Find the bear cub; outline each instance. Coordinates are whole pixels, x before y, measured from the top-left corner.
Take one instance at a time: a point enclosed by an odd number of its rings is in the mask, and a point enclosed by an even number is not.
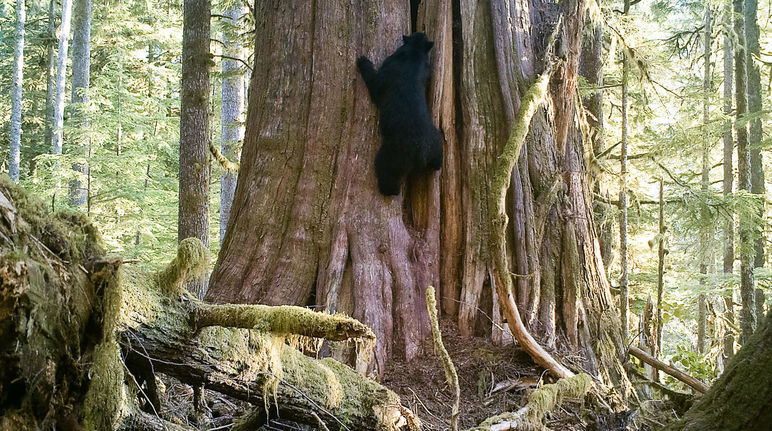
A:
[[[380,132],[382,136],[382,143],[375,160],[375,171],[380,192],[388,196],[399,194],[402,179],[411,172],[422,170],[440,170],[442,163],[442,147],[440,131],[433,125],[426,101],[426,83],[431,74],[428,53],[434,44],[422,33],[414,33],[409,36],[403,36],[403,45],[387,58],[377,71],[366,56],[359,57],[356,63],[366,85],[370,96],[380,113]]]

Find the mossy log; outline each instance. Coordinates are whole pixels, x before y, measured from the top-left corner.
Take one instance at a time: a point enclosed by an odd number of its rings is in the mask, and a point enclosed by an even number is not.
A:
[[[139,398],[146,398],[157,411],[159,399],[153,373],[163,373],[189,384],[204,387],[250,403],[267,415],[318,426],[321,420],[329,430],[405,430],[419,428],[418,418],[402,406],[399,397],[374,381],[360,375],[347,366],[331,359],[315,360],[288,345],[308,337],[335,340],[355,339],[360,350],[371,348],[375,338],[368,328],[350,317],[317,313],[297,307],[210,305],[196,300],[182,287],[186,281],[201,274],[208,259],[205,248],[196,240],[183,240],[176,259],[160,273],[143,273],[123,264],[121,258],[104,258],[98,234],[85,217],[72,214],[49,214],[43,205],[6,180],[0,180],[0,317],[0,429],[29,430],[45,429],[104,430],[129,429],[191,429],[140,409]]]

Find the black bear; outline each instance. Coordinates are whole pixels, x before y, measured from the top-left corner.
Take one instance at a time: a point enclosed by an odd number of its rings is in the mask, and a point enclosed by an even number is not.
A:
[[[403,45],[385,60],[379,69],[375,69],[371,61],[363,56],[357,59],[357,67],[380,114],[380,130],[382,137],[382,143],[375,160],[375,171],[380,192],[387,196],[399,194],[401,181],[408,173],[417,170],[440,170],[442,163],[442,151],[441,134],[432,122],[426,101],[426,83],[431,74],[428,53],[434,44],[422,33],[414,33],[409,36],[403,36]]]

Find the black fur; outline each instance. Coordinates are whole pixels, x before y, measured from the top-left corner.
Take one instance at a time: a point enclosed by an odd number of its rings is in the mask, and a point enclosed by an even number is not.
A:
[[[414,33],[409,36],[403,36],[403,45],[384,61],[377,71],[370,60],[363,56],[357,59],[357,67],[365,82],[372,100],[380,111],[380,130],[382,137],[382,145],[375,159],[375,171],[380,192],[385,195],[399,195],[402,178],[415,170],[440,170],[442,163],[442,151],[441,134],[432,122],[426,101],[426,83],[431,74],[428,53],[434,44],[422,33]]]

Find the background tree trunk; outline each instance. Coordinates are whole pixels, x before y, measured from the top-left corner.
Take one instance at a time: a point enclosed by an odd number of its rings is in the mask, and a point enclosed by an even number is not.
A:
[[[750,191],[761,199],[761,206],[758,213],[760,219],[764,219],[765,182],[761,152],[762,144],[762,125],[760,116],[762,109],[760,78],[760,73],[757,61],[760,55],[759,36],[759,27],[757,21],[758,0],[745,0],[743,9],[744,19],[744,32],[746,48],[747,108],[748,114],[752,117],[749,123],[748,146],[750,162]],[[754,268],[761,268],[765,265],[764,246],[764,237],[763,222],[754,231]]]
[[[56,69],[57,59],[55,47],[58,43],[57,31],[56,26],[55,0],[50,0],[48,12],[48,26],[47,57],[48,61],[45,112],[44,145],[53,147],[54,108],[55,102],[56,78]]]
[[[621,317],[623,333],[625,339],[627,338],[629,323],[629,317],[628,290],[629,286],[628,273],[628,252],[627,235],[628,223],[627,190],[626,182],[627,172],[628,137],[628,93],[629,63],[625,49],[623,47],[622,60],[622,94],[621,101],[622,105],[621,110],[622,134],[620,148],[620,171],[619,180],[620,184],[619,197],[620,262],[621,272],[619,282],[620,288],[619,302],[621,309]]]
[[[724,125],[725,130],[723,136],[723,194],[725,198],[732,194],[734,177],[733,166],[733,158],[734,144],[732,134],[732,123],[731,119],[733,95],[733,71],[732,36],[730,32],[732,12],[731,5],[727,2],[724,7],[724,19],[723,23],[725,28],[723,40],[723,112],[727,119]],[[725,223],[724,234],[723,273],[729,275],[733,274],[734,257],[734,232],[735,228],[734,213],[732,209],[730,215]],[[734,282],[728,282],[728,292],[723,295],[727,313],[726,317],[734,324]],[[728,358],[732,357],[734,353],[734,337],[731,331],[726,331],[724,338],[724,356]]]
[[[599,23],[589,23],[593,25],[590,37],[584,36],[583,41],[579,67],[579,74],[585,78],[589,84],[595,85],[600,88],[591,92],[589,96],[583,99],[582,103],[587,112],[586,120],[590,128],[590,138],[592,143],[593,159],[594,164],[598,163],[594,156],[601,154],[605,148],[604,135],[603,100],[603,26]],[[613,236],[613,217],[610,205],[595,199],[593,203],[596,222],[599,233],[599,240],[604,267],[608,268],[612,258]],[[601,188],[599,181],[594,181],[593,191],[601,196],[605,193]],[[590,177],[593,181],[601,168],[591,165]]]
[[[738,42],[735,47],[736,117],[735,125],[737,137],[738,171],[738,189],[751,192],[750,171],[750,155],[748,147],[748,128],[744,118],[747,112],[746,85],[746,63],[744,32],[743,0],[733,0],[734,12],[734,32]],[[753,269],[752,220],[747,216],[741,216],[739,222],[740,244],[739,248],[741,264],[740,273],[741,284],[740,289],[742,306],[741,315],[741,343],[745,343],[756,327],[755,310],[755,292],[753,274]]]
[[[64,101],[66,89],[66,73],[67,57],[70,35],[72,8],[72,0],[62,0],[62,16],[58,48],[58,54],[56,74],[56,82],[54,102],[53,132],[52,141],[52,154],[62,154],[63,135]]]
[[[88,103],[88,95],[90,79],[90,60],[91,50],[90,46],[91,30],[91,0],[74,0],[73,11],[73,38],[72,61],[72,76],[71,80],[72,88],[71,102],[74,106],[71,112],[73,123],[81,131],[76,138],[72,150],[73,154],[80,157],[88,157],[89,147],[89,138],[88,134],[89,120],[86,115],[86,110],[84,105]],[[72,168],[76,173],[75,177],[70,183],[69,198],[71,205],[82,207],[87,203],[87,189],[83,187],[83,178],[88,175],[88,165],[84,163],[75,163]]]
[[[211,92],[209,70],[211,64],[210,47],[210,23],[211,5],[209,0],[185,0],[183,16],[182,82],[181,87],[179,185],[178,241],[191,237],[198,238],[208,247],[209,241],[209,182],[211,172],[209,142],[209,101]],[[187,288],[201,299],[206,291],[206,284],[202,282],[191,282]]]
[[[10,133],[9,176],[14,181],[19,181],[20,155],[21,140],[22,98],[23,72],[24,64],[24,28],[26,19],[25,0],[16,0],[16,20],[12,90],[11,94],[12,102],[11,127]]]
[[[221,151],[229,160],[234,161],[238,159],[238,145],[244,135],[244,128],[242,115],[244,111],[245,91],[244,74],[241,70],[243,66],[237,59],[243,59],[243,50],[237,28],[240,20],[246,11],[243,5],[239,3],[231,6],[223,13],[228,19],[224,26],[222,33],[223,51],[225,55],[234,59],[222,58],[222,111],[221,120],[222,124],[221,145]],[[236,185],[236,172],[226,171],[223,175],[220,182],[220,244],[223,242],[229,218]]]
[[[418,4],[417,27],[436,42],[430,54],[434,68],[428,95],[435,123],[444,133],[444,155],[442,174],[417,174],[407,180],[401,195],[388,199],[377,192],[372,162],[380,142],[374,108],[353,64],[358,55],[368,55],[377,65],[401,44],[401,35],[409,33],[410,10],[404,1],[330,2],[323,9],[297,0],[258,5],[255,66],[250,87],[246,134],[230,223],[211,281],[208,299],[218,301],[311,304],[350,314],[373,329],[378,339],[374,365],[379,374],[391,355],[410,359],[423,352],[429,331],[423,296],[424,289],[441,281],[442,310],[453,317],[456,303],[461,334],[483,333],[503,343],[512,341],[502,322],[491,280],[494,264],[489,254],[487,210],[494,164],[509,134],[522,95],[543,69],[546,41],[560,14],[564,15],[561,47],[567,59],[556,65],[546,106],[536,112],[514,173],[507,203],[511,224],[507,236],[511,272],[517,274],[515,296],[523,318],[537,337],[553,348],[560,338],[562,346],[583,352],[586,370],[614,383],[625,382],[620,360],[624,351],[617,312],[605,276],[591,210],[584,144],[574,124],[577,73],[585,4],[580,2],[489,2],[433,0]]]
[[[711,81],[710,69],[711,59],[711,14],[710,5],[706,3],[704,17],[703,55],[704,59],[703,92],[703,123],[704,143],[702,157],[701,188],[703,193],[709,192],[710,178],[710,152],[712,145],[711,138],[707,131],[710,119],[710,103]],[[711,253],[712,233],[712,226],[710,213],[706,207],[702,212],[702,226],[700,234],[700,285],[704,288],[706,280]],[[705,353],[707,309],[707,296],[702,292],[698,298],[698,321],[697,350],[700,354]]]

